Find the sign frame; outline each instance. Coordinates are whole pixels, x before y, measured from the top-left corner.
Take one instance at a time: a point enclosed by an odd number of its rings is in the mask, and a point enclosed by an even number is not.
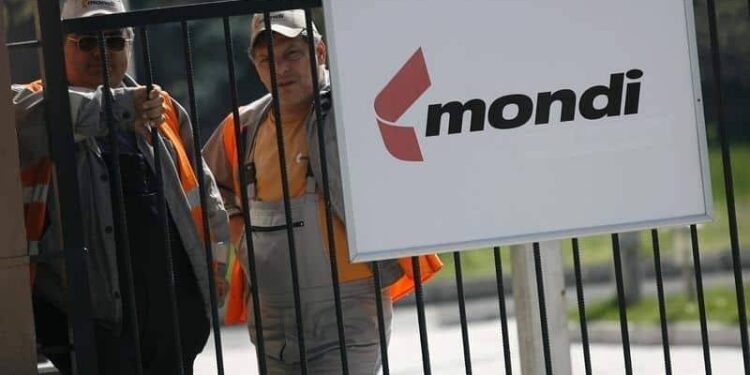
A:
[[[342,183],[344,187],[344,198],[347,221],[346,225],[349,242],[350,261],[359,262],[380,260],[442,252],[470,250],[491,246],[501,246],[562,239],[651,229],[656,228],[689,225],[713,220],[713,202],[710,177],[705,123],[694,12],[692,2],[688,0],[683,0],[685,12],[687,41],[692,84],[692,94],[695,119],[695,128],[698,144],[698,152],[703,193],[703,212],[699,214],[645,220],[614,224],[608,224],[561,230],[553,230],[517,235],[513,235],[463,241],[455,241],[450,243],[421,245],[382,249],[375,251],[360,251],[357,246],[354,215],[352,208],[352,193],[350,187],[350,172],[348,168],[346,134],[347,130],[340,115],[336,119],[336,129],[338,136]],[[330,67],[333,90],[334,108],[337,114],[343,113],[341,91],[335,90],[337,81],[341,78],[340,68],[337,64],[337,36],[331,24],[336,22],[332,6],[333,1],[325,1],[323,5],[327,23]]]

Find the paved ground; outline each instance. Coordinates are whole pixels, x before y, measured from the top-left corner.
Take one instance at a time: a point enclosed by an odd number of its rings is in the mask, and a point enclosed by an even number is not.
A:
[[[432,373],[451,375],[465,373],[460,328],[454,320],[445,318],[454,314],[455,306],[430,306],[427,311]],[[398,307],[394,315],[394,329],[389,350],[391,373],[395,375],[422,374],[421,354],[416,313],[414,307]],[[474,374],[504,374],[504,367],[499,322],[495,320],[480,320],[470,320],[471,357]],[[244,327],[227,327],[222,330],[226,374],[257,374],[257,369],[253,350]],[[625,374],[622,347],[618,344],[591,344],[593,374],[609,375]],[[664,363],[661,345],[649,346],[633,346],[631,350],[634,374],[664,374]],[[671,351],[674,374],[689,375],[705,373],[701,346],[674,346]],[[713,347],[711,351],[712,369],[715,374],[729,375],[742,373],[742,360],[740,347]],[[206,349],[195,362],[196,375],[216,373],[216,360],[211,339]],[[513,372],[519,374],[517,339],[514,319],[509,321]],[[581,344],[572,344],[571,351],[574,374],[584,374],[583,353]]]

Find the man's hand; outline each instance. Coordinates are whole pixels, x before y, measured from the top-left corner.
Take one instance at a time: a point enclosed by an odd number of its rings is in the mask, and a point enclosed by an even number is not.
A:
[[[134,131],[139,134],[150,140],[150,132],[152,126],[159,126],[165,119],[164,115],[165,111],[163,104],[163,99],[161,95],[162,90],[158,85],[154,85],[147,98],[145,86],[138,87],[133,93],[133,100],[136,113],[136,118],[134,122]]]

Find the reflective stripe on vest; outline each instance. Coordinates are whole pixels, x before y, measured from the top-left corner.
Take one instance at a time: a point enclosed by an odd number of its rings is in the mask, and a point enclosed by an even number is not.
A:
[[[52,164],[50,158],[44,157],[34,164],[21,170],[21,181],[23,192],[24,214],[24,218],[27,242],[27,252],[29,256],[34,256],[40,254],[39,243],[43,234],[46,217],[46,205],[52,174]],[[42,90],[43,86],[40,79],[27,85],[27,89],[33,92],[38,92]],[[30,265],[30,280],[32,284],[35,279],[36,265],[32,262]]]
[[[159,127],[160,133],[168,139],[173,145],[177,155],[176,162],[181,184],[184,193],[190,210],[193,221],[200,239],[204,241],[202,208],[200,202],[200,197],[197,178],[194,172],[191,161],[187,154],[180,136],[180,123],[171,98],[167,93],[162,92],[163,101],[163,105],[165,109],[165,122]]]

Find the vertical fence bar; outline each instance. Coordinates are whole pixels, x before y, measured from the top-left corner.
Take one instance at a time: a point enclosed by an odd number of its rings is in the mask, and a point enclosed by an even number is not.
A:
[[[276,58],[274,48],[274,43],[270,16],[270,12],[263,12],[264,24],[265,30],[270,30],[266,33],[266,41],[267,45],[271,80],[271,91],[273,100],[272,107],[276,131],[277,145],[279,152],[279,168],[280,166],[284,210],[285,214],[287,238],[289,246],[289,251],[296,321],[301,369],[303,375],[307,374],[307,358],[305,346],[304,331],[302,315],[302,311],[301,294],[299,288],[299,273],[297,259],[297,254],[293,229],[293,219],[291,215],[291,208],[288,176],[284,142],[283,137],[283,127],[279,100],[278,85],[276,73]]]
[[[207,211],[207,194],[204,181],[205,173],[203,160],[201,156],[200,140],[201,136],[196,99],[190,30],[187,21],[181,21],[181,28],[183,39],[184,55],[186,66],[186,73],[193,138],[193,146],[195,153],[194,167],[198,175],[200,203],[202,208],[203,235],[205,248],[206,260],[208,267],[209,286],[213,333],[218,375],[224,375],[223,355],[219,316],[217,308],[217,300],[214,270],[212,266],[213,260],[213,252],[211,246],[211,236]]]
[[[696,290],[698,301],[699,312],[702,344],[704,359],[705,370],[707,375],[712,373],[707,321],[702,274],[701,261],[699,251],[699,244],[696,225],[691,225],[690,227],[692,248],[696,286]]]
[[[349,374],[345,332],[344,327],[344,320],[341,302],[341,296],[339,283],[338,264],[334,231],[330,187],[328,176],[328,165],[325,142],[325,127],[323,123],[319,83],[318,65],[315,42],[312,33],[313,28],[311,11],[307,7],[304,11],[308,33],[307,41],[313,89],[314,107],[318,132],[318,144],[321,161],[321,176],[323,188],[326,215],[326,223],[330,264],[337,322],[338,336],[343,374]],[[376,289],[376,294],[380,294],[380,289]]]
[[[376,261],[371,263],[371,268],[373,271],[373,276],[376,293],[375,293],[377,313],[379,337],[382,361],[383,375],[390,375],[390,372],[388,356],[388,342],[386,334],[386,329],[383,311],[382,291],[382,282],[380,276],[380,268],[378,262]]]
[[[501,333],[503,345],[503,351],[505,370],[505,375],[512,375],[512,366],[510,349],[506,307],[504,283],[502,260],[500,251],[500,247],[495,246],[493,249],[494,255],[498,296],[498,301],[501,325]]]
[[[710,40],[714,85],[714,95],[716,99],[717,126],[721,149],[725,191],[731,247],[731,251],[738,313],[738,324],[741,339],[744,368],[745,374],[750,374],[750,339],[747,332],[748,328],[741,260],[737,219],[736,214],[735,199],[729,141],[724,119],[723,96],[721,78],[722,80],[722,66],[720,54],[720,46],[718,38],[716,6],[714,0],[707,0],[707,4]]]
[[[247,190],[247,175],[244,171],[244,160],[246,152],[242,129],[241,128],[234,57],[229,19],[224,16],[223,23],[228,73],[232,106],[233,125],[237,152],[237,161],[240,184],[241,205],[248,256],[248,268],[250,280],[250,287],[256,335],[256,353],[260,374],[267,374],[267,368],[260,305],[254,247],[251,230],[251,223],[249,201]]]
[[[87,262],[87,250],[85,246],[84,229],[81,221],[82,213],[79,198],[80,188],[76,170],[75,149],[70,103],[65,70],[62,29],[60,23],[60,7],[57,1],[37,0],[43,52],[45,115],[51,155],[55,166],[57,196],[65,198],[59,199],[60,217],[66,271],[68,279],[69,319],[73,334],[74,351],[73,353],[78,374],[85,375],[98,374],[98,360],[94,332]]]
[[[575,280],[576,284],[577,298],[579,314],[579,318],[581,329],[582,344],[583,348],[585,370],[587,375],[591,375],[592,373],[590,350],[587,322],[585,302],[582,273],[581,274],[580,253],[579,242],[577,238],[572,238],[572,246],[574,265]]]
[[[182,346],[176,290],[172,250],[170,234],[170,225],[166,200],[165,199],[162,162],[162,140],[159,130],[160,124],[149,124],[153,149],[155,175],[157,186],[157,209],[158,219],[161,225],[163,247],[164,251],[167,281],[167,287],[169,302],[175,352],[175,361],[177,362],[178,374],[185,374]],[[153,88],[153,77],[148,32],[146,26],[139,29],[141,38],[146,78],[146,96],[150,99],[150,93]]]
[[[131,332],[133,336],[138,374],[143,374],[140,342],[139,325],[137,313],[131,254],[125,207],[121,172],[119,160],[119,145],[117,139],[118,128],[115,124],[112,109],[113,105],[112,101],[110,83],[109,61],[106,43],[104,39],[104,34],[100,31],[97,35],[102,62],[103,84],[102,94],[104,99],[105,113],[108,126],[108,140],[110,148],[111,158],[109,167],[110,171],[111,190],[113,197],[113,215],[118,253],[118,262],[120,270],[121,290],[123,281],[127,290],[125,294],[129,305],[128,313],[131,320]],[[124,273],[125,280],[121,279]]]
[[[419,262],[419,257],[413,256],[411,260],[415,284],[415,294],[417,306],[418,320],[420,335],[420,340],[422,352],[422,358],[424,374],[429,375],[431,374],[431,367],[429,351],[428,333],[426,325],[425,310],[423,294],[423,288],[421,274],[421,268]]]
[[[665,366],[665,372],[667,375],[671,375],[672,373],[671,357],[669,343],[668,324],[666,310],[662,272],[660,252],[660,247],[658,233],[657,229],[652,229],[651,231],[653,251],[654,251],[654,261],[657,289],[657,293],[659,309],[661,332]]]
[[[550,348],[548,327],[544,286],[543,273],[542,269],[540,248],[538,242],[534,242],[533,247],[535,270],[537,285],[537,289],[539,304],[541,328],[546,374],[551,375],[552,373],[551,353]]]
[[[461,325],[462,339],[466,374],[468,375],[472,374],[471,356],[470,351],[469,336],[465,301],[463,279],[460,252],[454,252],[453,255],[454,259],[455,271],[458,299],[459,312]]]
[[[613,233],[611,237],[613,248],[613,254],[615,271],[617,294],[623,350],[626,374],[631,375],[632,373],[632,366],[629,335],[627,317],[626,304],[624,290],[622,269],[620,249],[619,236],[617,233]]]

